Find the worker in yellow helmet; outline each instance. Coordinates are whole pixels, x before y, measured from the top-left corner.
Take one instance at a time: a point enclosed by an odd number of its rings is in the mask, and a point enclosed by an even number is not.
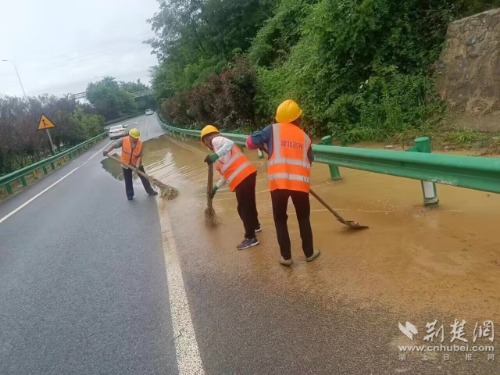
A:
[[[206,156],[204,160],[207,164],[215,164],[215,167],[222,177],[210,193],[212,198],[216,193],[218,189],[227,184],[231,191],[235,192],[237,201],[237,207],[238,213],[244,225],[245,233],[243,241],[237,245],[237,249],[241,250],[258,245],[259,243],[255,233],[261,231],[256,204],[255,191],[257,171],[253,165],[233,141],[221,135],[216,127],[212,125],[206,125],[201,132],[201,140],[213,153]]]
[[[302,248],[307,261],[309,262],[317,258],[320,254],[319,250],[313,248],[313,238],[310,220],[310,206],[309,197],[311,164],[314,159],[311,146],[311,138],[300,128],[302,111],[295,101],[288,99],[279,105],[276,112],[276,123],[265,127],[262,131],[256,132],[248,136],[246,144],[249,149],[264,148],[268,153],[268,178],[273,210],[273,214],[281,256],[280,263],[285,266],[291,266],[293,262],[291,252],[291,244],[287,224],[287,211],[288,201],[290,196],[294,205],[299,225],[300,234],[302,241]]]
[[[134,128],[129,131],[129,135],[113,143],[108,149],[103,151],[103,155],[106,156],[111,150],[122,147],[121,157],[126,193],[128,200],[132,200],[134,196],[134,192],[132,180],[132,170],[127,166],[130,165],[145,173],[144,167],[142,165],[142,160],[143,142],[139,139],[141,134],[139,130]],[[153,196],[158,194],[152,187],[150,183],[147,179],[140,175],[139,176],[146,191],[149,195]]]

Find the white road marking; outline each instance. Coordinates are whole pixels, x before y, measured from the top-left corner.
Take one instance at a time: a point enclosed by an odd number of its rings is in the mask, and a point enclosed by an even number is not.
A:
[[[195,335],[182,275],[182,271],[180,265],[175,242],[170,221],[167,215],[162,215],[161,219],[163,231],[163,245],[169,294],[170,306],[173,328],[174,339],[179,375],[201,375],[205,374]]]
[[[45,193],[52,188],[68,177],[88,162],[97,155],[102,152],[105,148],[109,146],[109,143],[99,151],[93,155],[88,159],[65,175],[48,187],[24,203],[8,214],[0,219],[0,224],[7,219],[18,212],[25,207]]]

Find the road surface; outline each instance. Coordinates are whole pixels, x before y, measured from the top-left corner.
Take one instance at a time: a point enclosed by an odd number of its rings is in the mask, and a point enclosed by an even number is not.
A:
[[[449,362],[439,353],[399,355],[398,345],[415,345],[398,328],[398,323],[411,322],[419,327],[419,345],[425,331],[425,323],[436,319],[448,325],[456,318],[498,321],[498,267],[492,262],[499,258],[498,235],[475,243],[470,239],[493,229],[472,227],[478,213],[492,219],[499,200],[477,192],[470,193],[476,201],[485,201],[482,211],[475,211],[465,204],[455,210],[465,196],[451,192],[441,212],[421,210],[418,183],[391,178],[356,171],[345,173],[343,183],[330,184],[326,166],[315,166],[312,174],[316,190],[330,201],[343,197],[340,213],[372,227],[361,234],[343,230],[316,201],[312,205],[312,221],[316,244],[324,253],[312,264],[304,263],[292,208],[289,222],[296,264],[291,269],[280,267],[265,176],[265,163],[251,156],[259,170],[258,189],[259,213],[263,227],[258,247],[239,252],[234,247],[241,239],[242,229],[235,211],[235,198],[229,191],[219,191],[213,205],[222,223],[215,230],[203,226],[205,167],[202,161],[206,152],[199,142],[165,137],[155,116],[143,116],[127,121],[129,128],[138,127],[146,141],[144,163],[148,172],[181,190],[173,202],[147,196],[137,179],[135,183],[135,200],[128,202],[118,166],[101,156],[105,141],[0,206],[0,374],[175,374],[179,373],[234,374],[500,374],[500,358],[488,361],[485,353],[466,361],[463,353],[451,353]],[[470,250],[449,255],[455,242]],[[372,196],[364,194],[368,182],[379,183],[385,188],[368,187]],[[458,210],[468,217],[455,218]]]

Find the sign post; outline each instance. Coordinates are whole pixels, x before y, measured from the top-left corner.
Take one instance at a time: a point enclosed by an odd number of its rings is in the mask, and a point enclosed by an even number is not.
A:
[[[54,146],[49,130],[51,128],[55,128],[55,124],[51,121],[43,114],[42,114],[40,118],[37,130],[46,130],[49,140],[51,147],[51,151],[53,155],[54,153]]]

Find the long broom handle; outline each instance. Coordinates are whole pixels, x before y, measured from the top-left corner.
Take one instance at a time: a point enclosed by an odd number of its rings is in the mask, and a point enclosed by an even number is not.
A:
[[[208,170],[207,189],[207,208],[211,211],[213,210],[212,201],[210,195],[213,188],[213,166],[212,164],[208,164]]]
[[[151,177],[135,167],[131,165],[125,165],[121,160],[114,156],[108,154],[107,156],[112,159],[118,162],[124,166],[131,169],[135,172],[141,175],[149,180],[151,180]]]
[[[125,165],[121,160],[114,156],[108,154],[107,156],[110,158],[131,169],[138,174],[142,176],[148,180],[152,183],[159,186],[166,186],[166,185],[150,176],[133,166],[131,165]]]

